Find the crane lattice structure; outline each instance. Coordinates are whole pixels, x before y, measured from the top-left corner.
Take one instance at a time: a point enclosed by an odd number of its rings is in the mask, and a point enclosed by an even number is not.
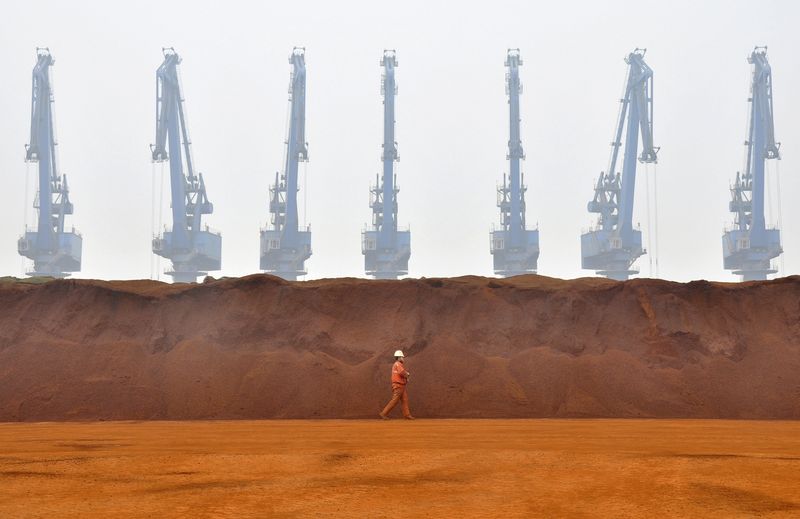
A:
[[[628,68],[626,85],[621,104],[608,172],[601,172],[595,188],[594,199],[588,203],[588,212],[600,214],[597,227],[581,236],[582,268],[594,270],[599,274],[616,280],[626,280],[631,275],[639,273],[633,268],[633,262],[647,251],[642,248],[642,231],[633,228],[633,211],[637,163],[656,163],[659,149],[653,145],[653,71],[644,61],[645,49],[636,49],[625,58]],[[616,171],[618,155],[622,144],[623,132],[625,137],[622,173]],[[643,151],[637,156],[640,133]]]
[[[730,188],[732,199],[728,207],[735,216],[734,228],[724,233],[722,239],[724,268],[732,271],[744,281],[767,279],[767,275],[778,272],[771,265],[771,260],[781,255],[780,229],[766,226],[764,202],[766,185],[765,178],[766,160],[780,159],[779,144],[775,142],[774,128],[771,67],[767,59],[767,47],[756,47],[747,59],[753,67],[748,134],[746,142],[747,155],[744,173],[737,172],[735,184]]]
[[[156,133],[155,144],[151,146],[153,162],[169,162],[172,218],[172,229],[167,228],[152,240],[152,249],[154,253],[170,260],[173,269],[167,272],[175,282],[196,282],[198,277],[221,268],[221,235],[202,225],[202,215],[213,214],[213,205],[208,198],[202,173],[195,174],[178,66],[182,60],[173,48],[164,48],[164,62],[157,68],[156,111]]]
[[[275,182],[270,188],[269,210],[271,215],[268,227],[260,231],[260,269],[288,280],[295,280],[300,276],[308,274],[304,263],[312,254],[310,225],[301,231],[299,223],[297,196],[299,162],[308,162],[308,144],[305,139],[306,79],[305,48],[294,47],[289,59],[292,69],[290,76],[289,99],[289,121],[288,138],[286,142],[286,159],[284,173],[275,173]]]
[[[384,109],[384,123],[382,160],[383,166],[382,174],[376,177],[376,184],[370,188],[370,206],[372,210],[372,228],[362,232],[362,253],[365,259],[365,273],[376,279],[395,279],[408,273],[408,264],[411,252],[410,247],[411,237],[410,230],[398,230],[398,189],[394,163],[399,161],[397,143],[395,139],[395,98],[397,94],[395,70],[398,65],[395,50],[385,50],[380,64],[383,68],[381,87]]]
[[[26,273],[31,276],[48,276],[62,278],[81,270],[82,236],[73,229],[65,230],[66,215],[72,215],[74,208],[69,198],[67,176],[59,174],[54,117],[54,98],[50,70],[55,62],[48,48],[37,48],[37,61],[32,75],[31,126],[30,142],[26,147],[26,162],[38,163],[38,191],[33,206],[39,212],[36,230],[26,228],[25,233],[18,241],[18,253],[34,261],[33,270]]]
[[[520,131],[520,97],[522,87],[519,76],[519,67],[523,64],[519,49],[509,49],[505,63],[506,69],[506,91],[509,107],[509,135],[507,159],[509,163],[509,174],[503,176],[503,184],[497,190],[497,205],[500,209],[501,217],[501,228],[490,232],[490,251],[493,256],[493,265],[495,274],[505,277],[536,272],[539,254],[539,230],[527,230],[525,194],[527,189],[524,183],[524,176],[521,171],[521,162],[525,157],[521,142]]]

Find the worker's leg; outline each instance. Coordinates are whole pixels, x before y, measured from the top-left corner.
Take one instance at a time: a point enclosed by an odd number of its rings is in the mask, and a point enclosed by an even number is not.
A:
[[[409,404],[408,393],[406,388],[404,385],[401,399],[402,405],[401,409],[404,417],[407,418],[411,417],[410,409],[409,408]]]
[[[403,386],[393,386],[392,391],[392,397],[381,413],[380,412],[381,416],[387,416],[400,400],[401,400],[403,392]]]

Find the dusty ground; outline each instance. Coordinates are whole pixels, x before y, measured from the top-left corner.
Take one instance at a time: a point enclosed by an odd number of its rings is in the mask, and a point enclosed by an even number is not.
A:
[[[696,420],[495,420],[331,421],[116,422],[0,424],[0,517],[323,517],[327,516],[358,517],[784,517],[800,515],[800,422]]]
[[[502,279],[473,277],[389,281],[342,279],[290,282],[263,274],[192,285],[137,281],[57,280],[45,283],[0,280],[0,421],[270,419],[369,418],[386,402],[393,351],[403,349],[412,378],[411,405],[420,416],[440,418],[655,418],[800,419],[800,276],[748,283],[670,282],[646,278],[620,282],[597,278],[562,280],[533,275]]]

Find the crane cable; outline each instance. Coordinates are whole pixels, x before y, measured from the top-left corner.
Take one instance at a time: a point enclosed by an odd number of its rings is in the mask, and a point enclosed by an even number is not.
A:
[[[308,227],[307,218],[307,206],[308,189],[307,185],[308,181],[308,162],[304,160],[303,165],[303,227],[306,231]]]
[[[778,159],[775,164],[775,171],[774,176],[775,176],[777,207],[777,225],[779,230],[783,231],[785,236],[785,229],[783,229],[782,212],[782,207],[781,198],[782,196],[780,180],[781,175],[780,172],[780,159]],[[780,254],[780,275],[786,275],[785,268],[785,254]]]
[[[155,186],[156,188],[156,167],[154,162],[151,162],[151,207],[150,222],[151,242],[156,230],[155,224],[156,204]],[[155,255],[151,250],[150,261],[150,278],[151,280],[155,278]]]
[[[163,203],[165,187],[164,186],[166,178],[166,164],[162,162],[160,176],[161,174],[160,185],[159,217],[159,231],[163,229],[166,230],[166,228],[163,222],[163,218],[164,202]],[[161,276],[162,270],[161,263],[162,259],[161,256],[157,256],[157,279],[161,281]]]
[[[659,268],[659,256],[660,252],[659,239],[659,232],[658,225],[659,221],[658,210],[658,166],[656,162],[653,167],[654,193],[654,230],[655,252],[655,275],[657,279],[660,275]]]
[[[23,202],[23,224],[24,222],[23,236],[26,236],[28,229],[29,206],[28,208],[30,181],[30,162],[26,162],[25,185],[25,196]],[[25,274],[27,259],[25,256],[21,256],[21,266],[22,274]]]
[[[285,129],[284,133],[285,137],[282,155],[283,159],[275,186],[276,197],[280,198],[280,187],[283,182],[285,188],[284,203],[289,196],[287,180],[288,173],[289,143],[291,136],[292,108],[293,98],[294,96],[292,79],[294,74],[290,74],[289,91],[290,96],[288,100],[285,122]],[[281,215],[276,214],[271,217],[275,219],[273,229],[282,231],[285,230],[286,218],[285,211],[283,215],[283,221],[281,224]]]
[[[766,198],[766,211],[765,220],[766,228],[768,229],[777,223],[777,228],[781,229],[780,221],[780,217],[778,217],[776,222],[776,211],[773,211],[773,189],[777,183],[772,180],[777,176],[775,171],[770,166],[770,162],[765,161],[764,182],[764,190]],[[770,268],[776,268],[772,261],[770,261]],[[777,204],[774,208],[777,209]]]
[[[393,163],[392,174],[393,174],[392,183],[393,190],[392,197],[392,203],[389,204],[391,212],[391,220],[394,221],[394,227],[395,231],[400,231],[401,227],[399,224],[399,183],[397,179],[399,178],[399,169],[400,165],[399,160]],[[384,201],[384,222],[386,221],[385,210],[386,204]]]
[[[157,167],[156,162],[152,162],[151,165],[151,253],[150,270],[150,279],[160,280],[160,269],[161,271],[160,257],[152,251],[152,240],[159,236],[162,227],[163,219],[164,174],[165,170],[163,161]]]
[[[770,179],[774,174],[767,161],[765,161],[764,190],[767,199],[766,202],[766,213],[765,217],[767,221],[771,223],[774,222],[774,218],[772,198],[773,193],[771,189],[772,183]]]
[[[658,178],[657,173],[658,169],[657,162],[652,165],[653,189],[650,189],[650,181],[651,171],[649,163],[645,163],[646,201],[647,239],[649,270],[650,278],[660,278],[659,263],[659,254],[660,250],[659,243],[658,214]]]
[[[778,230],[783,230],[781,199],[780,174],[779,162],[776,160],[774,169],[770,167],[770,162],[766,162],[765,167],[765,184],[764,188],[767,198],[767,213],[766,218],[770,225],[775,225]],[[780,254],[779,259],[780,264],[779,271],[781,275],[785,272],[785,258],[783,254]],[[773,196],[775,196],[775,203],[773,207]],[[779,267],[771,265],[771,269]]]
[[[163,227],[163,203],[164,189],[165,167],[165,163],[161,161],[160,166],[159,193],[158,214],[158,227],[156,231],[156,236],[159,234]],[[161,280],[160,276],[162,271],[161,266],[161,255],[156,255],[156,280]]]
[[[646,212],[647,245],[649,268],[649,274],[652,279],[654,273],[653,262],[652,235],[651,206],[650,174],[649,167],[649,163],[645,163]]]

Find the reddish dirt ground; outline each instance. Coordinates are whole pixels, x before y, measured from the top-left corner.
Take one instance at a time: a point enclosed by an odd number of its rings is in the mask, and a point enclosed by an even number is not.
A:
[[[118,422],[0,424],[0,517],[610,517],[797,517],[800,513],[800,422],[701,420],[585,420],[396,420]]]
[[[619,282],[595,278],[562,280],[532,275],[500,280],[476,277],[382,281],[347,279],[288,282],[268,275],[209,281],[199,285],[170,285],[153,281],[59,280],[43,283],[0,280],[0,421],[244,419],[285,418],[371,418],[389,397],[389,373],[394,349],[404,349],[412,376],[409,388],[413,413],[430,418],[644,417],[673,418],[800,419],[800,276],[750,283],[677,283],[647,279]]]

